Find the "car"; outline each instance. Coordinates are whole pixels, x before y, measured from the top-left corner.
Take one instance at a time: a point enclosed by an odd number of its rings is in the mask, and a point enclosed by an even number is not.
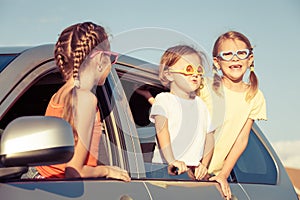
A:
[[[158,66],[154,64],[126,55],[121,55],[117,63],[112,66],[112,70],[103,86],[99,86],[96,91],[104,127],[99,150],[99,164],[115,165],[127,170],[131,177],[131,182],[125,182],[101,177],[95,178],[20,179],[22,173],[26,172],[29,166],[44,165],[67,162],[72,156],[74,144],[69,126],[63,119],[44,116],[45,109],[51,97],[64,82],[55,64],[53,54],[54,44],[46,44],[33,47],[0,47],[0,128],[2,133],[0,151],[0,193],[1,199],[65,199],[167,199],[224,199],[219,183],[211,181],[202,181],[192,180],[186,174],[161,178],[155,171],[167,166],[151,162],[155,145],[155,127],[149,120],[149,112],[151,106],[146,99],[141,96],[135,91],[138,86],[148,89],[154,96],[159,93],[168,90],[160,84],[158,77]],[[228,179],[232,193],[234,199],[298,199],[292,184],[278,156],[265,136],[255,122],[250,134],[248,146],[237,162]]]

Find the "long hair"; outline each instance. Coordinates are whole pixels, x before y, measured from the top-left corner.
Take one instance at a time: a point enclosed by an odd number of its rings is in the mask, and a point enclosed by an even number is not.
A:
[[[56,64],[60,70],[63,77],[67,82],[72,76],[75,80],[79,80],[79,69],[84,60],[95,47],[101,50],[109,50],[110,46],[107,34],[104,28],[91,22],[85,22],[72,25],[63,30],[59,37],[57,42],[55,46],[54,55]],[[75,110],[72,106],[76,104],[77,98],[76,86],[74,86],[68,93],[68,94],[64,100],[64,108],[62,118],[69,122],[73,129],[74,136],[75,142],[77,142],[78,136],[77,131],[74,120],[76,116]]]
[[[217,57],[219,48],[223,41],[230,39],[231,40],[238,40],[244,42],[249,50],[252,52],[253,48],[249,40],[246,36],[239,32],[233,31],[229,31],[219,36],[214,45],[212,55],[213,57]],[[254,70],[250,70],[249,79],[250,88],[249,89],[246,95],[246,100],[247,102],[251,100],[256,94],[258,90],[258,80],[256,75],[254,72]],[[214,75],[213,82],[213,88],[218,94],[218,90],[221,84],[221,77],[217,74],[217,70],[216,66],[213,66],[213,71]],[[250,67],[254,67],[254,63],[252,63]]]

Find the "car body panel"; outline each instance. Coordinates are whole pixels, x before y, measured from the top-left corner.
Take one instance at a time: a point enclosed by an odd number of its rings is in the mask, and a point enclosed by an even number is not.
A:
[[[58,200],[77,199],[119,199],[128,197],[132,197],[134,199],[150,199],[150,196],[143,182],[137,181],[138,182],[133,181],[129,184],[121,181],[107,180],[85,180],[63,181],[41,181],[21,183],[14,183],[4,184],[0,183],[0,187],[1,199],[35,199],[52,200],[54,199]]]

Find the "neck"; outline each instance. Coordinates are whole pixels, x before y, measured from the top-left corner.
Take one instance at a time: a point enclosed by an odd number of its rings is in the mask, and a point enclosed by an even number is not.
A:
[[[170,93],[171,93],[181,98],[186,99],[194,99],[196,95],[195,91],[191,92],[186,92],[178,88],[171,87],[170,89]]]
[[[233,91],[239,92],[243,92],[247,89],[247,85],[244,83],[242,79],[240,80],[232,80],[224,76],[222,78],[222,82],[226,88],[227,88]]]

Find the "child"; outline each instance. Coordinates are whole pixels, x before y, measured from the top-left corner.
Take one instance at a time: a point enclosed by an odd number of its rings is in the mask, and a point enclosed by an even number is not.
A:
[[[214,85],[219,87],[215,87],[216,92],[222,88],[225,100],[225,117],[223,125],[215,131],[215,135],[220,135],[216,141],[213,157],[208,168],[209,173],[215,174],[216,176],[210,178],[210,180],[215,180],[220,183],[225,196],[230,199],[231,193],[230,188],[227,182],[230,173],[238,159],[245,149],[247,145],[250,131],[254,120],[266,120],[266,106],[265,99],[262,92],[258,88],[258,83],[257,78],[254,72],[254,62],[253,49],[247,37],[240,33],[233,31],[229,31],[229,32],[222,34],[216,41],[213,48],[213,60],[215,71],[220,70],[222,74],[221,78],[216,72],[214,76]],[[248,68],[250,71],[249,83],[245,83],[243,80]]]
[[[156,148],[152,162],[167,163],[170,167],[176,167],[178,170],[177,174],[182,174],[190,168],[194,169],[194,178],[199,180],[205,177],[207,173],[207,167],[212,156],[214,143],[210,120],[210,116],[207,108],[203,101],[196,95],[196,91],[200,87],[204,68],[202,66],[204,55],[189,46],[183,45],[177,45],[166,50],[161,59],[159,73],[159,77],[163,85],[170,88],[170,92],[164,92],[157,95],[153,104],[150,115],[150,119],[155,125],[160,153]],[[170,175],[175,173],[169,171]]]
[[[34,173],[28,178],[53,178],[76,177],[103,177],[114,178],[126,181],[130,181],[130,177],[126,171],[118,167],[114,166],[97,165],[98,151],[98,146],[102,131],[101,126],[100,113],[97,107],[97,99],[93,91],[97,85],[103,85],[111,69],[111,65],[117,61],[117,54],[111,52],[107,34],[103,27],[90,22],[85,22],[76,24],[66,28],[60,35],[55,47],[55,61],[63,76],[66,81],[64,85],[53,95],[49,103],[46,111],[46,115],[61,117],[70,123],[73,129],[75,144],[74,154],[71,160],[64,164],[45,166],[39,166],[30,170]]]

